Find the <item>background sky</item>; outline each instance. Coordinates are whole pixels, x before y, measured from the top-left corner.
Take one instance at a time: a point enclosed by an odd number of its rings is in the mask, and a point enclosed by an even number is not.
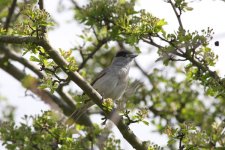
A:
[[[193,11],[184,13],[182,17],[183,22],[186,29],[190,29],[192,31],[204,29],[210,27],[214,29],[215,34],[211,44],[210,44],[216,54],[218,54],[219,58],[215,68],[212,68],[218,71],[221,77],[224,77],[225,73],[225,27],[224,15],[225,13],[225,2],[218,0],[209,0],[197,1],[197,0],[189,4],[195,9]],[[81,41],[77,37],[77,35],[81,34],[81,29],[76,22],[72,21],[73,19],[73,11],[67,11],[57,12],[57,5],[59,0],[44,0],[45,4],[45,8],[52,16],[58,23],[58,27],[54,30],[49,32],[48,36],[51,44],[55,49],[61,48],[64,49],[70,49],[76,45]],[[1,70],[0,71],[0,95],[7,97],[7,98],[11,104],[17,107],[16,114],[15,114],[17,123],[21,121],[21,117],[25,115],[25,114],[30,115],[39,114],[41,110],[46,110],[50,108],[37,98],[35,99],[29,97],[25,97],[25,89],[13,78]],[[166,29],[171,32],[175,31],[177,29],[178,25],[176,18],[170,5],[166,3],[162,0],[139,0],[136,9],[145,9],[150,12],[154,15],[160,18],[164,18],[168,23]],[[153,142],[162,146],[167,144],[166,137],[149,131],[155,130],[152,126],[148,126],[141,124],[137,124],[135,125],[131,125],[131,128],[138,137],[142,140],[149,140]],[[140,48],[143,53],[138,56],[137,61],[147,70],[149,70],[149,66],[145,66],[144,64],[149,64],[149,61],[156,60],[156,54],[151,54],[152,60],[145,53],[147,50],[145,46],[141,46]],[[141,78],[139,73],[134,70],[131,70],[132,78]],[[127,142],[123,140],[123,148],[128,149],[132,148]],[[121,138],[122,137],[116,128],[113,128],[117,136]],[[67,0],[63,0],[63,3],[66,3],[66,7],[70,7],[70,2]],[[215,41],[220,41],[220,46],[215,48],[214,43]],[[94,117],[95,120],[100,118]],[[83,0],[82,3],[86,3]],[[0,108],[1,110],[1,103]]]

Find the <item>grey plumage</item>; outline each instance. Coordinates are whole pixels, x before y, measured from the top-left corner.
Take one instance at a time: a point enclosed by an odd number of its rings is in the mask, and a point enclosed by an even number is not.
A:
[[[130,68],[130,64],[131,62],[137,55],[125,50],[123,51],[118,51],[112,62],[108,67],[104,69],[97,75],[95,79],[92,83],[93,88],[97,90],[103,97],[104,98],[110,98],[114,100],[117,100],[121,98],[124,93],[127,86],[128,80],[128,75]],[[73,113],[71,116],[76,122],[78,120],[81,115],[85,113],[87,109],[93,105],[95,103],[91,100],[87,100],[86,103],[75,111]]]

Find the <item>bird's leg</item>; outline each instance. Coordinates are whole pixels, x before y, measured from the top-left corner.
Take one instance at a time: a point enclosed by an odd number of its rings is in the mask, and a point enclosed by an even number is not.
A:
[[[106,116],[104,114],[103,118],[100,119],[104,121],[100,124],[105,125],[107,121],[108,120]]]
[[[113,109],[110,113],[108,117],[103,113],[102,116],[103,114],[103,118],[100,119],[104,121],[100,124],[105,125],[108,119],[108,118],[112,118],[114,113],[116,110],[117,109]]]

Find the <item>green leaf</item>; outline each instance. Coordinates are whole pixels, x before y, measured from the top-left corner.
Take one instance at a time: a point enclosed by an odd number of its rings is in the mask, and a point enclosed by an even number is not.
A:
[[[157,22],[157,26],[160,26],[161,27],[168,24],[165,20],[166,19],[161,19]]]
[[[185,10],[190,11],[194,10],[193,9],[192,7],[187,7],[189,6],[185,7]]]
[[[145,125],[149,125],[149,122],[145,120],[142,120],[142,121]]]
[[[41,62],[38,58],[34,56],[30,56],[30,60],[36,62]]]
[[[168,140],[167,145],[172,145],[176,143],[176,140],[172,138],[173,139],[169,139],[169,142]]]

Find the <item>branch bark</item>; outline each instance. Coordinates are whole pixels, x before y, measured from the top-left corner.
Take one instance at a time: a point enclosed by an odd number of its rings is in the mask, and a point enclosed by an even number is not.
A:
[[[5,28],[7,32],[8,31],[9,25],[13,14],[16,7],[17,1],[18,0],[13,0],[13,1],[10,8],[9,9],[8,15],[6,19],[6,21],[4,25],[4,30]]]
[[[44,8],[44,4],[43,0],[39,0],[38,3],[40,9],[43,10]]]
[[[68,70],[64,67],[68,65],[68,64],[49,44],[46,39],[40,39],[33,37],[28,37],[8,36],[0,36],[0,43],[8,43],[19,44],[26,43],[24,44],[31,43],[32,43],[43,47],[49,55],[54,60],[56,64],[60,66],[65,73],[69,76],[71,80],[75,83],[83,90],[84,90],[87,95],[103,110],[105,114],[110,120],[114,122],[114,123],[120,131],[123,136],[133,147],[134,148],[140,150],[146,150],[148,149],[146,145],[147,144],[142,143],[136,136],[127,126],[124,122],[123,119],[118,113],[114,112],[110,112],[105,110],[102,104],[102,97],[89,83],[84,80],[82,76],[77,72],[72,72]]]

